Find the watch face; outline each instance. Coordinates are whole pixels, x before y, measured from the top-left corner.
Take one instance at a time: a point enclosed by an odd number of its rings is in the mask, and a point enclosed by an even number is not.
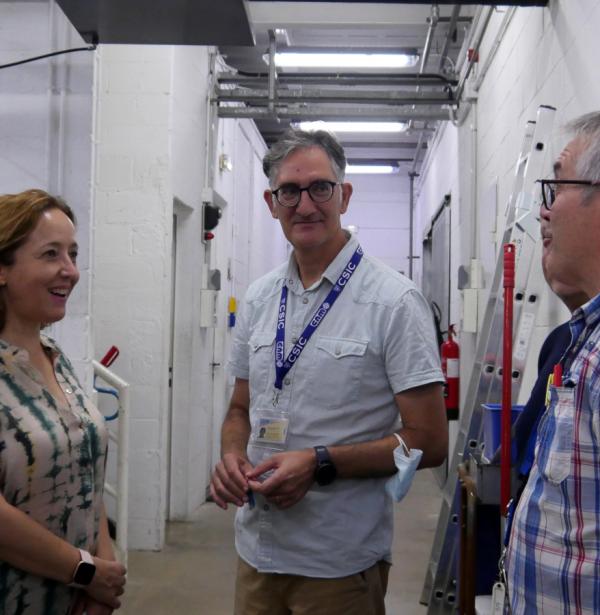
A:
[[[316,476],[317,483],[321,486],[325,486],[331,484],[336,477],[337,473],[335,466],[331,463],[325,462],[327,463],[320,464],[317,469]]]
[[[96,565],[81,561],[77,567],[74,577],[73,582],[79,585],[88,585],[92,580],[94,576],[96,569]]]

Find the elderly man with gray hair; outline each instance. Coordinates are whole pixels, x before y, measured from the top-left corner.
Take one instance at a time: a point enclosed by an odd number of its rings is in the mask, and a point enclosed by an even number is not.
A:
[[[553,382],[545,412],[539,423],[533,466],[515,513],[506,559],[508,594],[513,614],[555,613],[600,614],[600,111],[582,116],[569,125],[573,137],[554,164],[554,178],[542,180],[541,231],[543,246],[543,266],[551,288],[560,296],[565,288],[591,299],[573,312],[570,322],[571,342],[561,360],[562,382]]]
[[[235,604],[235,615],[384,615],[384,601],[390,562],[393,525],[392,498],[398,501],[406,491],[416,468],[440,465],[447,453],[447,428],[442,393],[443,380],[429,306],[412,281],[363,253],[356,238],[341,227],[340,216],[347,211],[353,186],[344,180],[346,160],[343,148],[330,133],[291,130],[269,150],[262,164],[270,186],[264,193],[265,201],[294,249],[288,262],[255,282],[249,287],[238,324],[230,362],[236,384],[222,430],[222,457],[213,474],[210,488],[215,503],[226,509],[229,502],[239,507],[236,519],[236,545],[239,556]]]

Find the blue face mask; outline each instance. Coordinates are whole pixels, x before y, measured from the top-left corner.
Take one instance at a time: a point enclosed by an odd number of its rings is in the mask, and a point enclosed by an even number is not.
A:
[[[394,434],[397,438],[400,444],[393,452],[397,472],[386,482],[385,487],[387,493],[395,502],[399,502],[404,498],[410,487],[424,451],[414,448],[410,450],[398,434]]]

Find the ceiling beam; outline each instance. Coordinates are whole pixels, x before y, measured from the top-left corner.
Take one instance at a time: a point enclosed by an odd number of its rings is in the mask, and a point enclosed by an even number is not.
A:
[[[314,102],[329,103],[387,104],[404,105],[456,105],[451,93],[443,92],[429,92],[425,94],[410,92],[359,90],[352,88],[341,90],[310,89],[299,86],[296,90],[276,89],[272,98],[267,90],[253,90],[245,88],[226,89],[216,88],[216,102],[232,102],[265,103],[273,101],[280,103],[310,103]]]
[[[384,107],[372,107],[368,106],[341,108],[339,107],[313,105],[309,107],[300,108],[275,107],[274,112],[265,107],[218,107],[217,113],[220,118],[278,119],[298,121],[302,120],[321,120],[328,121],[337,120],[341,121],[346,120],[381,121],[390,120],[407,122],[411,120],[418,121],[424,121],[447,120],[451,119],[451,111],[439,108],[432,110],[415,110],[392,106]]]
[[[340,73],[282,73],[277,73],[277,80],[280,85],[303,85],[310,84],[314,85],[337,86],[349,85],[379,86],[391,87],[404,86],[435,87],[439,88],[447,85],[454,86],[458,85],[458,80],[441,74],[423,73],[402,73],[398,72],[392,73]],[[257,73],[253,75],[243,74],[219,73],[218,78],[218,84],[232,84],[252,88],[261,86],[265,87],[268,82],[268,75],[264,73]]]

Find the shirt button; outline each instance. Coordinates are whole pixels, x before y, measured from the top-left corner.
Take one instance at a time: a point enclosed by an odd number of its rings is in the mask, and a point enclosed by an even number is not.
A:
[[[341,354],[341,350],[340,347],[336,347],[334,352],[336,356],[339,356]]]
[[[65,393],[68,394],[72,394],[73,392],[71,388],[67,387],[65,387],[64,390]]]
[[[291,341],[295,344],[298,340],[298,338],[296,337],[292,337]]]
[[[264,512],[265,511],[269,511],[269,505],[265,504],[263,507]]]
[[[284,384],[286,385],[289,385],[291,381],[289,378],[287,378],[284,380]]]
[[[303,304],[307,304],[309,300],[307,299],[309,298],[305,297],[302,300],[302,302]]]

